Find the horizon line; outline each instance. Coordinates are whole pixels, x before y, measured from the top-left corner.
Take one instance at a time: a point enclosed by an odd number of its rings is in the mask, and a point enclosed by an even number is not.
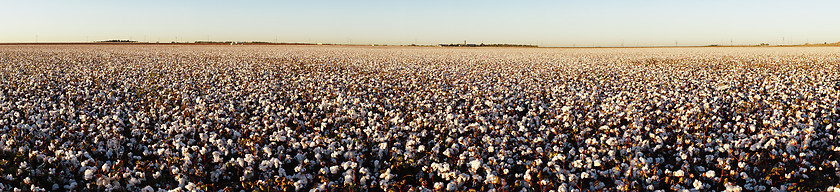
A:
[[[771,44],[767,43],[755,44],[735,44],[725,45],[717,44],[695,45],[647,45],[641,46],[637,45],[631,46],[561,46],[542,46],[538,44],[522,44],[500,43],[448,43],[426,44],[391,44],[367,43],[363,44],[353,43],[335,43],[313,42],[279,42],[257,41],[208,41],[204,40],[188,41],[155,42],[141,41],[137,41],[122,39],[112,39],[114,40],[94,41],[78,41],[56,42],[0,42],[0,45],[49,45],[72,44],[138,44],[156,45],[177,44],[193,44],[197,45],[204,44],[224,44],[235,43],[240,44],[273,45],[332,45],[355,46],[406,46],[429,47],[502,47],[525,48],[656,48],[679,47],[798,47],[811,46],[815,47],[826,46],[831,47],[840,46],[840,42],[825,42],[821,44],[808,43],[800,44]],[[120,40],[124,42],[107,42]],[[458,45],[466,45],[464,46],[456,46]]]

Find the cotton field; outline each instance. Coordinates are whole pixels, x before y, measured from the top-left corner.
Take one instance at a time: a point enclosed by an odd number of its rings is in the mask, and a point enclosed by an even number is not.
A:
[[[655,48],[599,49],[386,47],[336,46],[196,46],[136,45],[8,45],[0,47],[0,191],[365,191],[815,191],[840,191],[840,48]]]

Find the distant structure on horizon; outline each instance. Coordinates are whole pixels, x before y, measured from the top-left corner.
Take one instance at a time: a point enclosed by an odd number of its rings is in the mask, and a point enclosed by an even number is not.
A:
[[[130,40],[124,40],[112,39],[114,40],[109,40],[99,41],[97,42],[112,43],[135,43],[138,41]]]
[[[533,45],[513,44],[483,44],[485,43],[477,44],[469,44],[464,41],[464,43],[460,44],[440,44],[437,46],[442,47],[538,47],[537,45]]]

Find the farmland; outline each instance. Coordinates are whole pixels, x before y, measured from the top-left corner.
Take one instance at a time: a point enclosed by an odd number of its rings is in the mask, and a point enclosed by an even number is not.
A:
[[[826,47],[628,48],[597,49],[314,46],[116,45],[0,45],[0,190],[65,191],[121,190],[136,191],[180,190],[185,191],[253,190],[284,191],[606,191],[688,190],[743,191],[840,190],[840,48]]]

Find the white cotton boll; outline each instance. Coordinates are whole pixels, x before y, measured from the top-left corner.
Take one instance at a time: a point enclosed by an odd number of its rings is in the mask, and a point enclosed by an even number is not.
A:
[[[270,148],[268,146],[264,146],[262,150],[263,150],[263,151],[266,155],[267,156],[272,156],[272,152]]]
[[[103,172],[108,172],[110,169],[110,163],[107,162],[103,164],[101,168]]]
[[[471,161],[470,164],[470,170],[471,172],[475,172],[477,169],[481,167],[481,161],[476,159],[476,160]]]
[[[128,185],[131,186],[135,186],[135,185],[140,183],[141,181],[139,179],[132,177],[131,177],[128,182]]]
[[[245,159],[241,158],[236,158],[236,162],[239,167],[246,167],[247,164],[246,163]],[[295,170],[298,171],[299,173],[299,170]]]
[[[581,160],[576,160],[572,162],[572,166],[574,166],[576,168],[582,168],[583,166],[583,161]]]
[[[682,177],[684,176],[684,172],[682,170],[678,170],[674,172],[674,176],[678,177]]]
[[[355,178],[354,174],[345,174],[344,177],[344,183],[348,185],[353,184],[355,180]]]
[[[86,169],[84,173],[84,179],[87,180],[91,180],[93,178],[94,174],[94,170],[90,169]]]
[[[457,184],[455,182],[451,182],[447,184],[446,189],[448,191],[453,191],[457,190]]]
[[[272,169],[273,163],[268,160],[264,160],[260,162],[259,169],[262,171],[268,171],[271,167]]]
[[[215,151],[212,153],[213,157],[213,161],[214,163],[218,163],[222,161],[221,154],[221,152],[217,151]]]
[[[523,179],[527,181],[529,181],[533,178],[531,178],[530,170],[527,170],[525,174],[524,175]],[[587,174],[587,172],[583,172],[582,175],[585,174]]]
[[[321,183],[316,189],[312,189],[312,191],[316,191],[323,192],[327,191],[326,189],[327,183]]]
[[[178,175],[180,171],[181,170],[177,167],[172,166],[170,171],[172,175]]]
[[[44,188],[38,187],[34,185],[30,185],[30,191],[37,192],[42,192],[47,191]]]
[[[571,106],[563,106],[561,109],[561,111],[565,112],[569,112],[571,110]]]
[[[728,192],[738,192],[742,191],[742,188],[740,186],[734,185],[731,183],[727,182],[726,184],[725,182],[725,187],[726,187],[725,191]]]
[[[342,169],[346,170],[350,168],[350,163],[352,162],[346,161],[341,164]]]
[[[703,183],[700,181],[699,180],[695,180],[693,183],[694,189],[699,190],[703,189]]]
[[[391,170],[390,168],[386,170],[386,172],[381,174],[380,177],[382,180],[383,178],[383,182],[386,182],[392,179],[393,179],[393,175],[391,174]]]
[[[434,184],[434,188],[437,190],[442,190],[444,186],[445,185],[441,182],[435,182]]]
[[[716,174],[713,170],[709,170],[705,172],[704,175],[706,177],[710,178],[714,178]]]
[[[244,160],[247,164],[247,165],[251,165],[254,164],[255,159],[253,155],[254,154],[246,154]]]
[[[184,187],[189,191],[197,191],[198,188],[197,187],[195,183],[191,182],[190,182]]]
[[[293,184],[295,188],[296,191],[301,191],[299,190],[303,189],[304,185],[303,181],[301,180],[294,182],[294,184]]]
[[[386,191],[388,191],[389,183],[385,181],[381,181],[383,182],[378,183],[380,187],[381,188]],[[376,183],[376,181],[374,181],[373,180],[372,185],[375,185]]]
[[[338,174],[338,173],[340,170],[339,166],[335,165],[337,166],[330,166],[329,169],[331,174]]]
[[[485,183],[488,184],[495,184],[499,183],[499,179],[496,175],[492,174],[488,174],[485,180]]]
[[[178,180],[179,186],[179,187],[183,187],[187,185],[188,181],[188,180],[185,176],[181,175],[176,175],[176,177],[175,178],[177,182]]]
[[[557,192],[567,192],[569,188],[566,183],[562,183],[562,185],[561,183],[559,187],[558,185]]]

